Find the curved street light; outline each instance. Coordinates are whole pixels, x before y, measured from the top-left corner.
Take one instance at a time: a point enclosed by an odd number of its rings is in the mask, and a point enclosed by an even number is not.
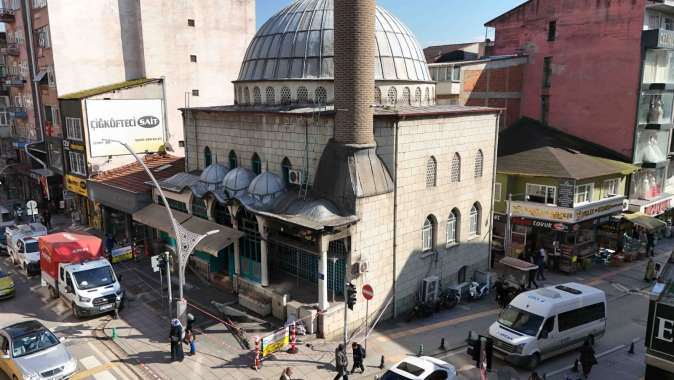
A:
[[[160,196],[168,213],[175,233],[178,263],[179,279],[179,299],[176,304],[176,317],[184,323],[184,315],[187,304],[184,298],[183,288],[186,264],[189,257],[199,242],[208,236],[217,234],[220,230],[212,230],[202,235],[190,231],[177,222],[170,207],[163,191],[154,176],[141,158],[133,151],[129,145],[121,141],[112,139],[103,139],[102,141],[107,144],[112,143],[118,143],[128,150],[133,156],[142,166],[152,181]]]

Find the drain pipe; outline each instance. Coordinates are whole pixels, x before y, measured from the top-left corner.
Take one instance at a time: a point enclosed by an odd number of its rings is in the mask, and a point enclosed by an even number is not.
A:
[[[502,112],[500,110],[496,116],[495,127],[495,135],[493,155],[493,168],[492,177],[491,200],[491,209],[489,223],[489,242],[488,265],[488,269],[490,270],[492,266],[493,232],[493,224],[495,201],[494,202],[495,189],[497,165],[498,144],[499,140],[500,120]]]
[[[396,318],[398,314],[398,305],[396,301],[397,291],[397,207],[398,201],[397,197],[398,193],[398,163],[399,129],[399,119],[396,119],[394,123],[395,134],[394,135],[394,180],[393,203],[393,257],[392,261],[393,273],[392,279],[393,279],[392,285],[393,289],[392,302],[393,318]]]
[[[34,142],[29,142],[24,146],[24,150],[27,156],[38,162],[44,169],[48,169],[46,163],[31,153],[29,151],[28,147],[31,145],[42,143],[44,142],[44,128],[42,116],[42,106],[39,91],[38,84],[35,80],[36,72],[36,61],[34,49],[32,22],[31,5],[29,0],[24,0],[23,14],[26,27],[25,29],[28,40],[27,48],[30,58],[31,69],[29,74],[31,83],[35,108],[34,110],[37,119],[36,134],[39,130],[39,138]]]

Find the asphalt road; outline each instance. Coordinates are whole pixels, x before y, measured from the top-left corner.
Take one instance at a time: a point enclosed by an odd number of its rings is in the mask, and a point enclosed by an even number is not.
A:
[[[112,316],[107,315],[79,320],[75,318],[69,308],[59,300],[49,300],[46,289],[40,286],[39,275],[28,279],[23,273],[19,273],[9,262],[5,256],[0,256],[0,268],[4,271],[11,274],[16,284],[17,293],[15,297],[8,300],[0,301],[0,327],[25,320],[32,319],[39,320],[57,335],[66,337],[65,344],[73,355],[78,361],[78,372],[70,379],[77,380],[86,379],[107,380],[116,379],[125,380],[138,378],[131,367],[133,363],[126,363],[111,351],[106,343],[98,339],[96,329]],[[0,371],[0,380],[10,379]]]

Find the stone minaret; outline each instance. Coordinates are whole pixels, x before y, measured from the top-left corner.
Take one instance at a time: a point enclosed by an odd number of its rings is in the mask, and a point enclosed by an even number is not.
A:
[[[374,87],[375,28],[376,0],[334,0],[334,15],[335,31],[334,37],[335,71],[335,104],[336,116],[334,134],[334,138],[337,143],[357,145],[374,145],[373,121]]]
[[[335,123],[333,139],[326,146],[321,157],[315,178],[314,188],[317,195],[331,200],[344,212],[352,214],[356,212],[358,199],[393,192],[393,182],[387,168],[377,155],[373,124],[375,37],[376,0],[334,0],[335,44]]]

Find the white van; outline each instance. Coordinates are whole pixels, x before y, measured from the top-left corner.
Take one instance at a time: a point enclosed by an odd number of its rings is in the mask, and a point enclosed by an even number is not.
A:
[[[494,341],[494,355],[515,365],[535,368],[540,361],[579,347],[587,338],[592,343],[604,334],[606,327],[606,296],[603,290],[577,283],[567,283],[559,285],[524,292],[513,299],[505,310],[500,313],[497,321],[490,326],[489,333]]]

